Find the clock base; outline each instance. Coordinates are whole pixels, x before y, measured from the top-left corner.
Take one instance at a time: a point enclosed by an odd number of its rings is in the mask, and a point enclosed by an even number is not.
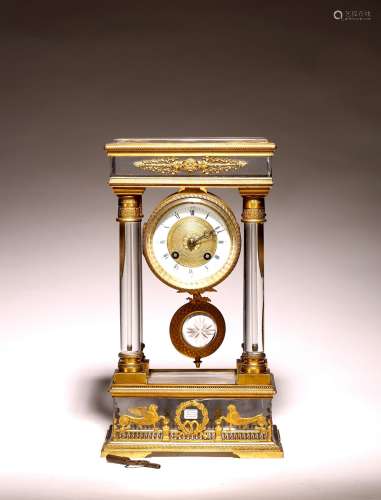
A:
[[[113,420],[102,449],[102,457],[110,454],[124,457],[137,458],[160,455],[205,455],[261,458],[282,457],[283,453],[278,431],[272,420],[272,399],[276,392],[274,381],[271,374],[259,374],[255,376],[265,375],[270,378],[252,381],[248,379],[245,384],[237,380],[237,370],[212,370],[149,370],[148,383],[111,384],[110,390],[114,403],[114,413]]]
[[[210,443],[204,442],[200,443],[190,442],[175,443],[171,442],[154,443],[150,442],[140,443],[116,440],[112,439],[112,426],[108,429],[105,442],[102,448],[101,456],[116,455],[121,457],[140,458],[166,456],[208,456],[223,457],[246,458],[283,458],[284,456],[279,434],[276,426],[274,424],[272,440],[258,443],[248,442],[232,442]]]

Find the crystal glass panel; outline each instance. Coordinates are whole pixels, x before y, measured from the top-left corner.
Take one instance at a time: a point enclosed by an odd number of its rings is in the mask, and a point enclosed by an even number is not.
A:
[[[111,163],[111,176],[136,177],[166,177],[170,176],[179,177],[252,177],[271,176],[271,159],[274,145],[263,138],[250,138],[246,137],[232,138],[227,137],[223,138],[190,138],[134,139],[126,138],[116,139],[105,147],[112,156]]]
[[[186,156],[173,156],[169,157],[165,156],[124,157],[113,157],[111,160],[111,176],[116,177],[120,176],[125,177],[226,177],[271,177],[271,156],[259,157],[246,157],[230,155],[222,157],[212,155],[194,156],[190,153]]]
[[[113,438],[118,440],[135,441],[185,441],[189,440],[205,442],[218,440],[223,441],[254,441],[271,441],[271,399],[260,399],[234,398],[230,399],[212,398],[202,398],[189,400],[180,398],[162,398],[148,397],[146,398],[114,398]]]

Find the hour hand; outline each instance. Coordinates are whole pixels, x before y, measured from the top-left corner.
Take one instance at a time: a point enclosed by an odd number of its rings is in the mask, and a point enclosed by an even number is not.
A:
[[[208,231],[204,231],[204,233],[200,236],[196,238],[190,238],[188,241],[188,248],[193,249],[196,245],[197,243],[203,239],[207,239],[211,237],[215,232],[213,228],[212,230]]]

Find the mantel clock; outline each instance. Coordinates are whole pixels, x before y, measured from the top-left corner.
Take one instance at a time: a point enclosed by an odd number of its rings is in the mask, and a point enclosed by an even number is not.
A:
[[[264,138],[183,138],[179,139],[118,139],[104,146],[111,161],[110,186],[118,198],[118,212],[120,259],[120,350],[118,367],[113,376],[110,388],[114,403],[114,416],[101,452],[104,457],[109,454],[132,458],[164,454],[185,454],[245,457],[282,457],[283,453],[278,432],[272,420],[271,402],[276,392],[273,377],[269,371],[264,349],[264,252],[263,229],[265,218],[264,200],[272,186],[271,160],[276,145]],[[165,285],[183,293],[183,304],[174,312],[168,327],[169,336],[174,346],[181,354],[193,359],[195,367],[187,369],[151,369],[144,353],[142,317],[149,304],[145,303],[142,291],[142,259],[143,255],[153,275]],[[244,264],[242,283],[243,303],[241,336],[231,330],[222,313],[211,301],[210,292],[218,291],[218,285],[233,271],[241,252]],[[236,362],[236,369],[201,369],[202,359],[214,353],[227,335],[236,337],[242,344],[242,355]],[[170,188],[174,192],[163,199],[146,219],[142,228],[142,198],[146,189]],[[235,214],[220,194],[225,189],[239,189],[243,203],[242,217],[243,235]]]

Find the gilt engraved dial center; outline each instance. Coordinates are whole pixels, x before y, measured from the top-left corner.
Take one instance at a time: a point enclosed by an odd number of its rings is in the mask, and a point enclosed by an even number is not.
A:
[[[177,261],[181,265],[192,268],[201,266],[215,254],[217,246],[217,233],[208,221],[196,216],[187,216],[177,221],[171,228],[168,234],[167,243],[168,253],[172,255],[175,252],[179,254]],[[205,254],[209,256],[205,260]]]

